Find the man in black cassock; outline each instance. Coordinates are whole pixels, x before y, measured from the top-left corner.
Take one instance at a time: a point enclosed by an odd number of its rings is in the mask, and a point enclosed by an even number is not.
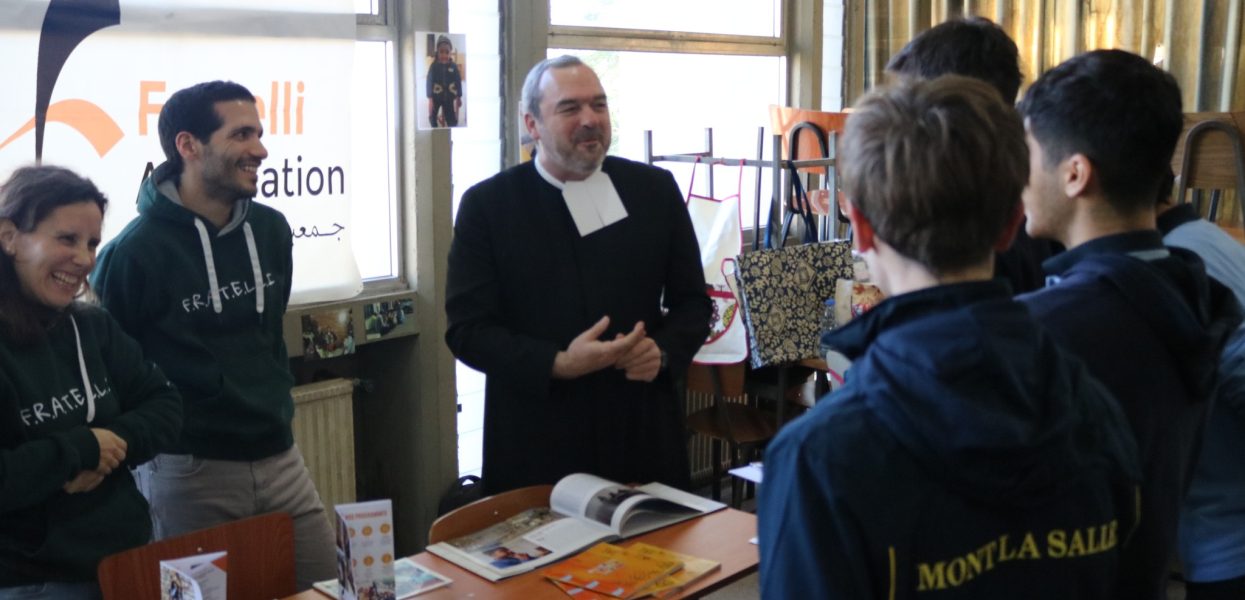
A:
[[[575,57],[565,56],[541,62],[528,74],[521,97],[525,127],[537,147],[536,158],[473,186],[463,195],[449,256],[446,341],[457,358],[486,374],[483,480],[489,494],[529,485],[554,482],[572,472],[588,472],[624,483],[657,481],[686,488],[689,480],[683,401],[674,387],[707,335],[710,312],[696,238],[679,189],[668,171],[605,154],[612,138],[606,95],[595,73]]]

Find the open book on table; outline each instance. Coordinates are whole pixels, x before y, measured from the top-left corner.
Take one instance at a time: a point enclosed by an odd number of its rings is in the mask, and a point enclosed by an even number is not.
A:
[[[632,488],[588,474],[571,474],[559,481],[551,493],[550,506],[530,509],[475,533],[428,546],[427,550],[491,581],[521,574],[565,558],[597,542],[627,538],[721,509],[724,505],[656,482]]]

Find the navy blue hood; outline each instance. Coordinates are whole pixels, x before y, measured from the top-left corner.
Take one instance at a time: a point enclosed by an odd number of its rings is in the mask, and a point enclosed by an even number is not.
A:
[[[1126,254],[1106,252],[1089,255],[1077,261],[1066,277],[1082,276],[1102,279],[1115,287],[1155,333],[1168,351],[1167,360],[1177,367],[1183,385],[1191,398],[1201,401],[1209,399],[1216,385],[1219,356],[1224,345],[1242,321],[1241,307],[1230,290],[1206,275],[1204,264],[1194,253],[1184,248],[1166,248],[1171,256],[1147,262]]]
[[[1057,492],[1077,473],[1109,463],[1134,476],[1137,472],[1135,442],[1112,432],[1127,431],[1123,415],[1100,383],[1088,376],[1082,363],[1061,351],[1023,305],[1012,300],[1006,285],[998,282],[975,282],[935,287],[890,298],[842,328],[827,334],[822,342],[854,360],[843,392],[863,395],[870,409],[930,475],[964,496],[1017,506],[1038,505]]]

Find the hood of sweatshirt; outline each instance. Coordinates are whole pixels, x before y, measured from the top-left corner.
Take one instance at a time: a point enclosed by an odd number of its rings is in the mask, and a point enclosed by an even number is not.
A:
[[[1176,366],[1189,397],[1199,401],[1208,399],[1216,386],[1218,360],[1225,343],[1242,322],[1241,307],[1230,290],[1207,275],[1202,260],[1189,250],[1163,246],[1161,235],[1156,231],[1140,231],[1116,235],[1091,242],[1050,260],[1046,266],[1059,279],[1082,277],[1098,278],[1116,289],[1140,315],[1168,350],[1167,360]]]
[[[264,274],[259,260],[253,229],[248,221],[252,200],[248,198],[236,200],[228,223],[219,228],[201,218],[183,205],[177,185],[180,174],[174,173],[170,163],[164,162],[141,185],[137,203],[140,214],[195,229],[200,241],[208,277],[208,283],[213,310],[218,314],[222,312],[219,284],[212,243],[212,239],[228,236],[240,230],[245,237],[256,289],[263,289]],[[256,302],[256,313],[264,313],[264,294],[258,292],[255,296]]]
[[[928,473],[963,496],[1020,507],[1040,505],[1086,470],[1106,467],[1136,475],[1136,450],[1121,412],[1100,384],[1087,375],[1083,364],[1061,351],[1022,305],[1012,300],[1006,285],[996,281],[947,285],[892,297],[842,328],[828,333],[823,341],[855,361],[848,375],[847,387],[866,398],[867,406]]]

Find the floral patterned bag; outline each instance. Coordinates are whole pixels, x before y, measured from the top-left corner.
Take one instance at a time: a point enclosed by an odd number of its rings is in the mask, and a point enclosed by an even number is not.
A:
[[[747,330],[751,364],[755,368],[817,357],[819,352],[820,320],[826,299],[834,297],[836,280],[853,278],[851,247],[850,241],[841,240],[758,250],[740,255],[737,260],[736,277],[740,293],[744,322]]]

